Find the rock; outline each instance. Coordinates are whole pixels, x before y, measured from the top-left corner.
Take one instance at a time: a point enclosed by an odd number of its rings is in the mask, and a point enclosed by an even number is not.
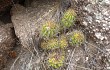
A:
[[[80,21],[80,28],[82,24],[84,26],[86,27],[83,27],[82,31],[84,32],[86,37],[86,41],[85,45],[86,45],[84,49],[85,49],[84,52],[86,53],[84,53],[87,58],[86,59],[86,61],[82,61],[86,63],[86,67],[84,68],[89,68],[93,70],[99,70],[103,69],[101,70],[107,69],[107,67],[110,67],[109,61],[107,60],[110,60],[109,54],[110,50],[109,52],[110,46],[110,17],[109,19],[110,15],[110,9],[109,11],[110,7],[109,8],[110,4],[110,1],[108,0],[75,0],[74,3],[76,5],[72,6],[75,7],[78,12],[78,16]],[[87,63],[85,62],[87,61]]]
[[[7,6],[11,5],[11,0],[7,0],[3,1],[5,0],[0,0],[0,12],[5,10]]]
[[[39,29],[41,25],[45,23],[45,22],[49,20],[53,20],[53,21],[57,22],[59,17],[59,11],[58,13],[59,8],[58,6],[59,2],[53,2],[55,1],[51,2],[46,1],[44,2],[40,2],[40,5],[39,2],[37,7],[30,7],[26,8],[18,4],[14,5],[11,10],[11,19],[14,26],[16,36],[18,37],[21,43],[23,48],[21,49],[25,48],[25,52],[22,52],[22,53],[18,61],[19,62],[15,64],[17,64],[17,68],[16,66],[12,69],[15,70],[15,69],[22,70],[26,70],[30,69],[30,68],[39,70],[42,58],[45,58],[43,57],[42,57],[38,49],[39,39]],[[36,52],[37,52],[36,56],[33,55],[28,51],[35,52],[35,49],[33,48],[36,48]],[[35,63],[35,65],[29,65],[32,64]],[[29,61],[32,60],[32,62]],[[29,51],[26,50],[28,49]]]
[[[87,36],[91,37],[96,44],[97,42],[97,44],[106,46],[110,44],[110,17],[109,19],[110,15],[110,9],[109,11],[110,7],[109,8],[110,4],[110,1],[108,0],[88,0],[84,1],[84,0],[79,0],[78,3],[76,1],[76,5],[79,6],[78,10],[80,14],[79,17],[80,15],[80,19],[81,17],[83,21],[81,22],[83,26],[84,25],[86,27],[84,32],[86,33],[88,32]],[[78,5],[81,4],[80,6]],[[82,1],[82,3],[80,2]]]
[[[41,63],[40,63],[42,59],[43,61],[44,56],[42,54],[39,56],[43,58],[40,58],[37,56],[32,55],[28,50],[22,49],[21,49],[19,53],[20,53],[18,56],[16,61],[13,67],[12,66],[11,68],[12,64],[11,65],[9,68],[12,70],[28,70],[33,69],[40,70],[40,64],[43,64]],[[6,70],[8,70],[7,68]],[[19,45],[19,47],[20,47],[20,46]]]
[[[12,24],[8,24],[4,25],[1,25],[0,28],[0,52],[3,52],[8,50],[12,48],[15,44],[15,37],[13,33],[13,30],[10,28],[12,28]]]
[[[25,47],[23,48],[28,48],[28,49],[32,48],[36,46],[34,42],[38,40],[34,40],[32,39],[36,39],[34,38],[38,39],[38,37],[35,37],[38,33],[35,32],[39,32],[39,29],[42,24],[49,20],[57,21],[58,18],[59,18],[57,14],[56,16],[56,12],[58,15],[59,13],[55,11],[59,10],[58,9],[57,5],[60,3],[56,2],[52,1],[54,2],[44,2],[37,5],[39,6],[32,8],[33,7],[26,8],[18,4],[14,5],[14,6],[11,10],[12,16],[11,18],[13,23],[16,35],[20,40],[22,45]],[[57,19],[55,19],[56,17]]]
[[[0,51],[0,69],[4,68],[5,65],[7,61],[7,57],[6,59],[7,55],[5,53],[1,53]]]
[[[15,36],[12,29],[10,28],[13,28],[12,23],[8,23],[10,24],[1,24],[0,27],[0,69],[3,68],[3,65],[4,67],[8,59],[7,60],[8,55],[7,57],[8,54],[6,53],[10,50],[12,49],[10,48],[13,48],[15,44]]]
[[[70,61],[65,63],[66,64],[67,63],[67,69],[65,70],[84,70],[85,66],[85,65],[84,61],[86,57],[85,56],[83,52],[83,49],[80,47],[75,47],[74,49],[70,49],[71,54],[70,52],[68,56],[67,54],[68,61]],[[84,67],[84,68],[83,69],[83,67]],[[88,69],[89,69],[89,68],[88,67]]]

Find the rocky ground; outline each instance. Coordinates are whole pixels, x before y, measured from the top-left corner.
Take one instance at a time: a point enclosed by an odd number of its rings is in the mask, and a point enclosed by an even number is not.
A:
[[[33,1],[28,0],[24,2],[26,3],[22,3],[22,5],[18,4],[11,4],[13,5],[7,13],[1,14],[0,19],[0,67],[1,70],[109,70],[110,68],[110,42],[110,1],[108,0],[65,0],[62,2],[58,0],[32,0]],[[66,49],[67,57],[66,62],[65,60],[64,66],[59,69],[53,69],[48,67],[45,62],[46,54],[39,46],[40,41],[39,37],[39,28],[45,21],[49,20],[53,20],[57,22],[59,22],[59,20],[63,13],[68,7],[70,7],[74,8],[77,14],[77,20],[75,24],[73,29],[77,30],[81,30],[85,35],[86,39],[85,43],[79,47],[73,48],[69,47]],[[7,22],[3,20],[7,19]],[[5,16],[6,18],[2,18]]]

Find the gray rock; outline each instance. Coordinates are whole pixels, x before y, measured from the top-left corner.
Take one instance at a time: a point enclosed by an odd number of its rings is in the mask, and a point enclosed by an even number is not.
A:
[[[18,4],[13,7],[11,11],[12,13],[12,17],[11,17],[14,27],[16,35],[20,40],[22,45],[26,48],[30,49],[31,48],[35,47],[35,45],[33,41],[37,41],[32,39],[39,38],[34,36],[37,36],[38,33],[35,33],[41,31],[39,30],[40,26],[46,22],[46,21],[51,20],[58,22],[57,21],[58,17],[56,12],[58,9],[57,5],[60,3],[56,2],[45,2],[43,3],[38,4],[38,6],[33,8],[32,7],[26,8],[20,5],[18,5]]]
[[[38,49],[39,37],[39,33],[40,29],[39,29],[43,23],[44,24],[46,21],[50,20],[54,20],[52,21],[58,22],[59,17],[58,13],[59,15],[59,3],[58,1],[54,2],[55,1],[51,2],[46,1],[44,2],[40,2],[40,5],[38,2],[38,6],[30,7],[26,8],[22,6],[17,4],[12,7],[11,12],[12,14],[11,19],[14,26],[16,36],[18,37],[21,43],[23,48],[21,49],[25,48],[25,49],[21,54],[19,58],[19,59],[15,65],[17,65],[17,67],[15,66],[10,69],[15,70],[28,70],[32,69],[36,70],[35,69],[39,70],[41,64],[42,66],[42,63],[40,63],[43,57],[44,59],[44,57],[40,55],[42,54],[38,54],[39,53],[37,47]],[[37,54],[36,53],[36,56],[29,52],[33,52],[34,50]],[[36,50],[34,49],[35,47],[36,49]],[[28,49],[29,51],[26,50]],[[36,65],[33,65],[34,64]]]
[[[8,24],[4,25],[1,25],[0,28],[0,52],[3,52],[8,50],[12,48],[15,44],[15,37],[13,33],[13,30],[10,28],[12,28],[12,24]]]
[[[13,48],[16,42],[15,39],[16,39],[12,29],[11,30],[12,26],[13,28],[12,23],[8,23],[10,24],[4,24],[6,25],[2,24],[0,26],[0,69],[3,68],[3,65],[4,67],[7,61],[7,57],[9,57],[7,55],[9,54],[7,54],[10,49],[11,51],[11,48]]]
[[[100,45],[102,45],[106,46],[110,44],[110,18],[109,20],[110,14],[110,1],[108,0],[85,0],[87,1],[80,0],[78,3],[80,4],[80,1],[83,1],[82,5],[80,7],[79,12],[79,14],[81,10],[82,13],[79,15],[83,15],[83,16],[79,18],[82,18],[83,21],[82,22],[83,25],[86,26],[87,31],[88,32],[90,33],[86,35],[88,35],[88,36],[93,38],[94,39],[93,41]],[[86,25],[84,24],[86,23]]]
[[[110,14],[110,1],[108,0],[75,0],[74,3],[76,7],[77,5],[76,9],[78,12],[78,17],[83,21],[80,21],[81,25],[85,26],[86,27],[81,30],[85,33],[86,37],[86,46],[84,45],[85,46],[84,49],[85,49],[84,52],[85,56],[87,56],[87,61],[84,60],[83,62],[87,63],[85,64],[87,65],[83,67],[86,68],[91,68],[88,70],[92,69],[90,70],[106,70],[110,68],[110,65],[108,60],[110,60],[109,54],[110,46],[110,18],[109,20]],[[72,70],[71,68],[70,70]]]

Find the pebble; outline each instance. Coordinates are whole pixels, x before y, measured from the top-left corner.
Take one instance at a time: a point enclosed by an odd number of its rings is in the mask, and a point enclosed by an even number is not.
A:
[[[95,35],[98,39],[103,40],[105,38],[100,34],[102,33],[95,33]]]

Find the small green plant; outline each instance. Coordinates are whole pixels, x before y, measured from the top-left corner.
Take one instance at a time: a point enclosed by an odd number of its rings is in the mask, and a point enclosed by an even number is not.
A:
[[[74,46],[72,45],[78,45],[82,44],[85,40],[84,34],[80,31],[75,31],[71,33],[70,33],[69,37],[69,41],[70,45]]]
[[[65,58],[66,57],[62,54],[64,53],[60,53],[54,52],[50,54],[49,53],[48,64],[48,65],[54,68],[58,68],[62,66],[63,66]]]
[[[61,25],[63,28],[67,28],[71,27],[74,23],[76,19],[76,14],[74,10],[72,9],[68,9],[64,14],[61,20]]]
[[[45,38],[47,38],[55,36],[59,31],[59,25],[52,21],[47,21],[41,28],[41,30],[40,35]]]
[[[41,48],[45,49],[52,50],[60,48],[63,49],[67,47],[68,45],[68,43],[65,36],[61,36],[61,38],[53,38],[46,41],[41,42]]]
[[[60,38],[58,43],[59,43],[60,48],[64,49],[65,48],[69,45],[68,44],[67,40],[65,36],[61,36],[61,38]]]

